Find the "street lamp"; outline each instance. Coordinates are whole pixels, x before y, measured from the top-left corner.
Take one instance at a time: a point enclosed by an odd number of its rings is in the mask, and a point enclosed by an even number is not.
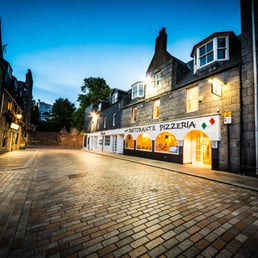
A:
[[[22,115],[19,110],[16,115],[16,117],[19,121],[20,120],[22,119]]]

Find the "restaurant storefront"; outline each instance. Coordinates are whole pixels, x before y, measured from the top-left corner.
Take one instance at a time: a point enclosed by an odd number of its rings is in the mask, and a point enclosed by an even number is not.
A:
[[[203,166],[217,169],[219,165],[218,155],[219,151],[219,143],[221,138],[220,115],[216,114],[212,115],[173,121],[164,123],[133,127],[124,129],[124,154],[142,157],[173,162],[183,164],[192,164],[198,166]]]
[[[119,154],[123,154],[123,148],[124,136],[122,132],[124,130],[120,129],[113,129],[115,130],[110,130],[102,131],[86,134],[84,136],[84,141],[83,139],[84,145],[84,149],[94,150],[97,151],[114,153]]]

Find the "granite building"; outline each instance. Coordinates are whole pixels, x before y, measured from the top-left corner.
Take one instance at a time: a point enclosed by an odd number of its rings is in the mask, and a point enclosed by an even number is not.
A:
[[[121,127],[112,132],[124,140],[121,144],[119,153],[183,164],[191,164],[195,166],[206,167],[216,170],[222,170],[249,175],[257,175],[258,163],[258,130],[257,107],[258,103],[257,92],[257,32],[258,26],[257,3],[253,0],[241,1],[241,35],[237,35],[232,31],[215,32],[193,46],[191,54],[191,61],[186,63],[167,52],[167,36],[165,28],[161,29],[155,41],[155,50],[146,73],[146,81],[134,83],[121,103]],[[86,136],[89,144],[88,149],[100,149],[100,139],[105,142],[105,136],[110,134],[110,128],[100,127],[93,132],[88,132]],[[96,145],[91,144],[94,136]]]

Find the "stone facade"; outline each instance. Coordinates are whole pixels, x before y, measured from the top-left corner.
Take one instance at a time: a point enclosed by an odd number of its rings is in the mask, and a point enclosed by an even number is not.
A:
[[[13,71],[10,63],[5,60],[3,54],[3,49],[1,35],[1,19],[0,22],[0,153],[9,152],[7,151],[17,150],[26,146],[27,142],[27,131],[30,127],[31,110],[32,100],[32,95],[33,81],[32,74],[30,70],[26,73],[26,78],[25,82],[19,81],[12,75]]]
[[[256,29],[254,33],[256,40],[256,48],[257,50],[258,34],[258,5],[257,1],[247,0],[241,0],[241,20],[242,32],[241,36],[242,48],[242,74],[241,72],[242,80],[242,121],[243,119],[242,128],[242,140],[241,144],[242,148],[241,153],[243,162],[242,167],[243,170],[247,171],[247,173],[251,173],[258,164],[256,164],[257,155],[256,150],[257,137],[255,135],[255,119],[257,119],[257,114],[255,111],[255,94],[254,88],[258,86],[254,84],[254,70],[253,39],[253,29]],[[252,13],[254,16],[254,20],[255,24],[252,24]],[[256,49],[256,59],[258,58],[258,54]],[[256,77],[257,75],[257,64],[256,66]]]
[[[222,170],[249,175],[255,175],[255,168],[258,164],[257,151],[257,138],[255,132],[255,124],[257,124],[257,106],[254,99],[257,68],[254,64],[254,47],[252,41],[252,3],[255,25],[257,25],[257,3],[251,0],[241,2],[242,36],[236,36],[233,31],[217,32],[209,36],[194,46],[191,54],[192,60],[187,63],[182,62],[167,52],[167,35],[164,28],[160,31],[156,40],[155,51],[146,73],[145,95],[139,94],[136,98],[131,96],[130,90],[127,99],[123,102],[121,126],[120,130],[112,131],[94,132],[86,137],[93,138],[95,143],[105,135],[118,135],[124,139],[123,153],[125,154],[180,163],[190,163],[196,165],[209,166],[213,169]],[[255,32],[257,38],[258,25]],[[91,145],[90,148],[94,149],[96,147]]]

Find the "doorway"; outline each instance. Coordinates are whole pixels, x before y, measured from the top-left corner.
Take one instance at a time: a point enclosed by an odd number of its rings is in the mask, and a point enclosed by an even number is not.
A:
[[[211,141],[208,136],[204,133],[200,131],[191,131],[185,136],[184,141],[184,163],[189,163],[198,166],[203,166],[208,167],[210,168],[212,163],[211,152]]]

